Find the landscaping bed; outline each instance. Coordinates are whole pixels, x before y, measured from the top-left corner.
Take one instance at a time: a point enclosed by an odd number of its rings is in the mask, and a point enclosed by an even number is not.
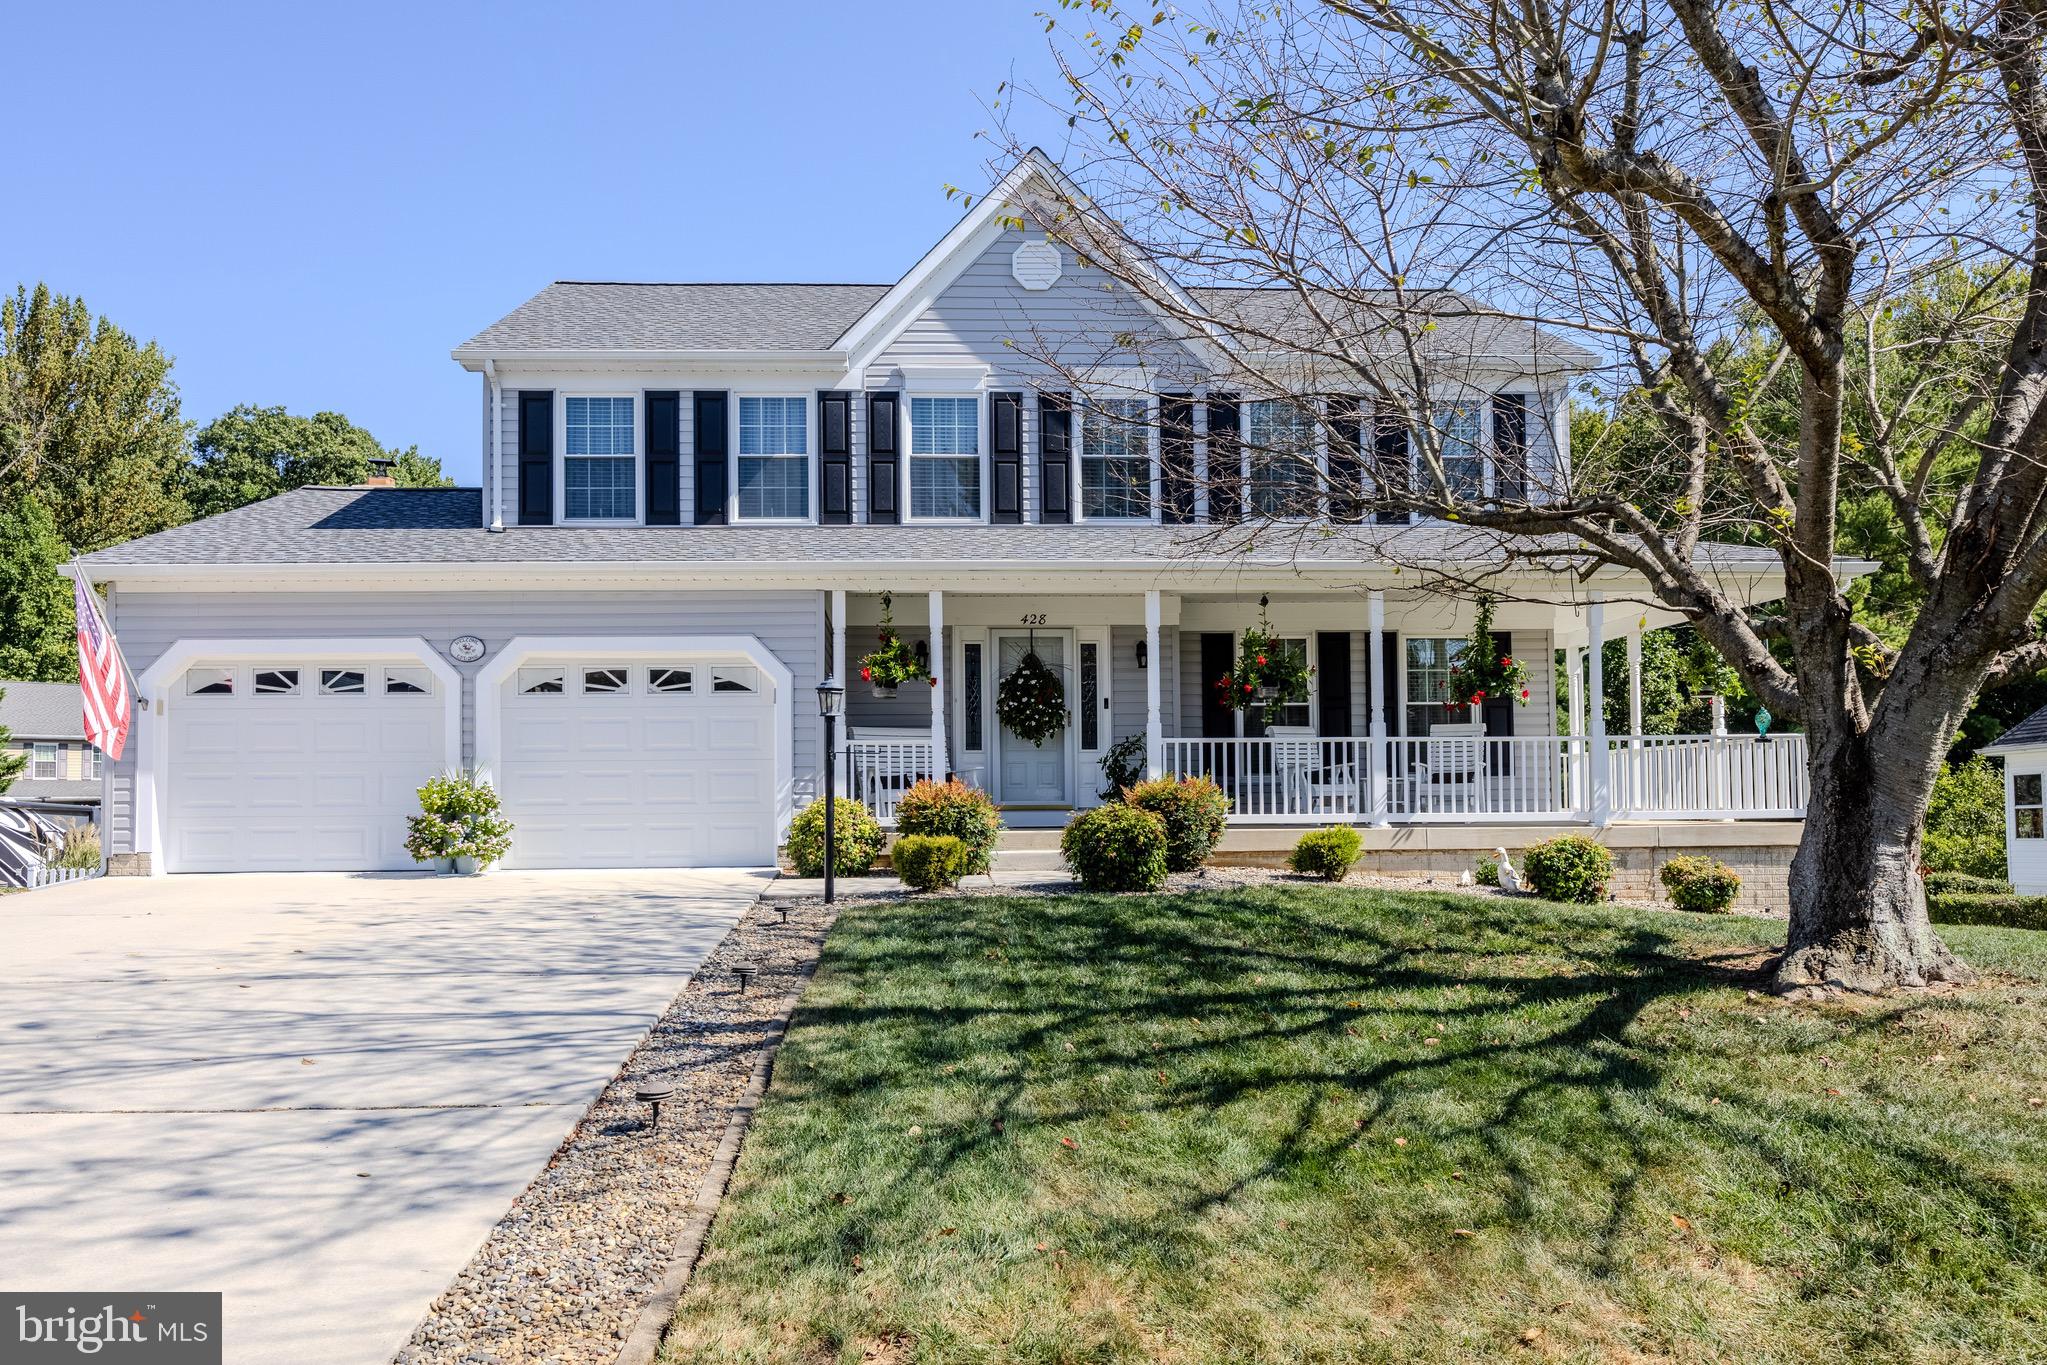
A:
[[[1813,1006],[1767,996],[1763,971],[1783,926],[1769,920],[1350,887],[1213,886],[1148,896],[873,897],[850,904],[828,943],[663,1356],[681,1361],[1327,1361],[1368,1359],[2015,1360],[2039,1356],[2047,1318],[2047,940],[2021,931],[1962,927],[1943,931],[1987,976],[1983,987]]]
[[[786,925],[778,908],[757,902],[714,949],[533,1182],[491,1232],[472,1260],[435,1302],[395,1361],[404,1365],[610,1365],[670,1260],[700,1183],[789,995],[812,965],[834,915],[824,905],[793,905]],[[673,1085],[656,1130],[634,1092],[649,1080]],[[742,993],[732,968],[749,963],[758,971]]]

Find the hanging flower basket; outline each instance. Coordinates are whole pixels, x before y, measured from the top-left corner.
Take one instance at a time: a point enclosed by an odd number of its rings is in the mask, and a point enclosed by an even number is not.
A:
[[[1453,704],[1480,707],[1490,698],[1508,697],[1523,706],[1530,702],[1527,668],[1513,657],[1499,653],[1493,636],[1494,602],[1490,597],[1481,597],[1477,605],[1477,615],[1472,634],[1450,670],[1447,694]]]
[[[876,698],[887,699],[895,696],[897,687],[906,682],[929,679],[928,671],[894,629],[892,622],[892,593],[882,595],[882,613],[877,637],[878,647],[860,659],[860,679],[871,686]]]
[[[1266,601],[1262,597],[1260,624],[1245,631],[1238,648],[1236,660],[1230,672],[1214,684],[1219,700],[1232,709],[1247,710],[1254,706],[1264,707],[1267,724],[1273,723],[1278,709],[1290,704],[1308,701],[1313,671],[1302,655],[1282,647],[1265,616]]]
[[[1068,722],[1064,685],[1059,676],[1042,661],[1033,649],[1028,651],[1011,672],[998,685],[995,708],[998,719],[1009,731],[1041,748],[1046,741],[1062,733]]]

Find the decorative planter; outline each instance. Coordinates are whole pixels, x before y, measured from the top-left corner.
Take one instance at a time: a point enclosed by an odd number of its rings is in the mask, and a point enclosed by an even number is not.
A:
[[[452,860],[454,872],[459,875],[473,876],[488,872],[493,864],[488,862],[481,862],[473,857],[465,855]]]
[[[872,695],[879,700],[894,700],[898,690],[894,687],[888,687],[875,683],[872,687]]]

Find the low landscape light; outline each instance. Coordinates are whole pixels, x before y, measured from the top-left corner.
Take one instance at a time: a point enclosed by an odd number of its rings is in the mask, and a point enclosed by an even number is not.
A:
[[[674,1096],[674,1088],[672,1084],[651,1080],[641,1083],[634,1093],[636,1102],[649,1104],[653,1110],[649,1125],[650,1129],[658,1129],[662,1104]]]

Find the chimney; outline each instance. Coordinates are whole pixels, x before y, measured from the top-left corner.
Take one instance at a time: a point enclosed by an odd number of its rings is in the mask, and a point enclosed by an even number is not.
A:
[[[369,488],[393,488],[397,486],[392,471],[396,461],[389,457],[377,457],[367,460],[369,471],[363,486]]]

